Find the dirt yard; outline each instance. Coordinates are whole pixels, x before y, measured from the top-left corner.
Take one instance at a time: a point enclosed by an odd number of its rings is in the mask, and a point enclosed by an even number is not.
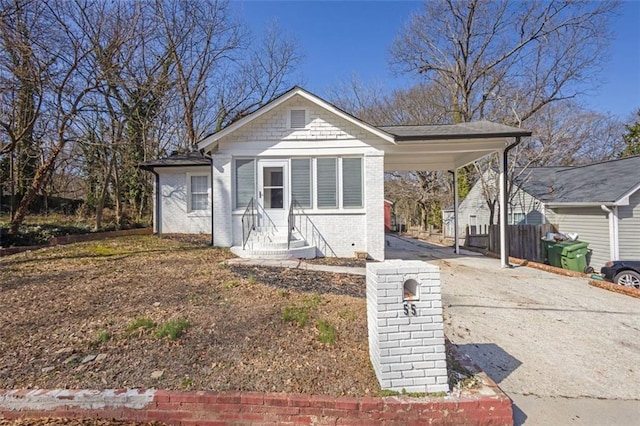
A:
[[[205,247],[203,239],[179,237],[168,239],[150,236],[123,238],[56,247],[0,258],[0,388],[156,388],[182,390],[253,391],[299,392],[334,395],[378,395],[379,388],[368,358],[364,276],[360,276],[278,269],[227,266],[224,261],[232,256],[227,250]]]

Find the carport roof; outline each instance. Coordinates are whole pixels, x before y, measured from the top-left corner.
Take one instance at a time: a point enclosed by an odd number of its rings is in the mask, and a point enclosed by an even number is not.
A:
[[[395,144],[384,147],[385,156],[384,165],[385,171],[413,171],[434,170],[444,171],[457,169],[493,153],[504,149],[509,145],[514,142],[514,138],[530,136],[531,132],[526,130],[487,121],[442,125],[398,126],[383,126],[378,129],[393,135]]]
[[[393,135],[396,142],[463,139],[474,139],[522,137],[530,136],[531,132],[526,130],[488,121],[473,122],[444,125],[425,125],[403,126],[382,126],[378,128]]]

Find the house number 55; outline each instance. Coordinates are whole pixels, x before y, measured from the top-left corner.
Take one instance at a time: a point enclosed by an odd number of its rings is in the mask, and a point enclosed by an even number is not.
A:
[[[404,303],[404,312],[405,316],[417,316],[417,311],[415,305],[416,304],[412,304]]]

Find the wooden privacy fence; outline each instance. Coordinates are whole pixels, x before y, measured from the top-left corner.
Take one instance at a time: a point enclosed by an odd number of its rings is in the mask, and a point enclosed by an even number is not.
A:
[[[534,225],[524,224],[522,225],[509,225],[509,255],[516,258],[525,259],[541,263],[544,263],[544,257],[541,240],[549,232],[556,232],[556,227],[552,224],[544,224]],[[500,253],[500,229],[499,225],[490,225],[488,236],[488,251],[495,253]]]

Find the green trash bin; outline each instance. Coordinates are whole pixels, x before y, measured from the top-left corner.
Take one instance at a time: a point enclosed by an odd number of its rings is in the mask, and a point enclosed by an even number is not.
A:
[[[588,243],[577,241],[566,241],[557,244],[560,251],[560,261],[562,268],[583,273],[587,272],[588,267],[587,263]]]
[[[560,268],[562,267],[561,260],[561,254],[562,248],[556,240],[550,240],[542,239],[543,249],[543,254],[549,265]]]

